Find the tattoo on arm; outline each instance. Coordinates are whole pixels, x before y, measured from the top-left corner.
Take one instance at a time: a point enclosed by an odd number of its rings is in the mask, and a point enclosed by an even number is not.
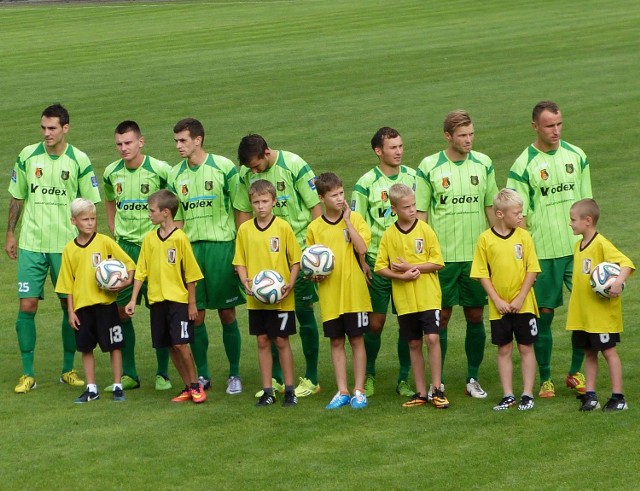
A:
[[[14,198],[12,198],[9,205],[9,213],[7,231],[10,232],[14,232],[23,207],[23,200],[19,200]]]

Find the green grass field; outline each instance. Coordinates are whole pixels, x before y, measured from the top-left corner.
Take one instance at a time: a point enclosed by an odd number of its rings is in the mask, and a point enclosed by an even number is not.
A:
[[[1,91],[0,160],[7,180],[18,152],[39,139],[39,116],[44,106],[60,101],[72,112],[69,141],[90,155],[98,176],[116,157],[112,129],[123,119],[137,119],[145,133],[147,153],[175,164],[180,159],[173,145],[172,124],[187,115],[201,119],[207,131],[205,149],[236,159],[237,143],[247,132],[263,133],[272,148],[290,150],[303,156],[315,170],[339,172],[349,192],[357,178],[377,162],[368,142],[379,126],[395,126],[405,138],[405,164],[416,167],[421,158],[444,148],[441,124],[446,112],[461,107],[470,111],[476,126],[475,148],[493,157],[499,186],[504,186],[510,164],[534,138],[529,124],[531,108],[539,99],[554,99],[563,109],[565,139],[583,148],[589,157],[595,196],[602,208],[601,231],[638,264],[640,260],[635,219],[638,179],[632,176],[640,99],[637,77],[640,6],[636,1],[445,2],[400,0],[282,1],[0,3],[0,69]],[[570,354],[564,307],[556,315],[553,365],[558,396],[550,400],[537,399],[535,411],[495,413],[490,409],[501,397],[493,347],[488,345],[480,376],[490,398],[475,401],[464,396],[465,361],[463,312],[456,310],[450,328],[446,373],[450,410],[404,409],[394,390],[397,368],[395,319],[389,316],[378,364],[378,382],[368,410],[323,410],[335,389],[327,341],[321,340],[320,395],[301,400],[298,409],[252,407],[259,382],[255,341],[248,336],[245,309],[238,310],[243,339],[242,370],[245,392],[233,397],[225,395],[226,363],[215,312],[209,312],[210,364],[215,377],[209,402],[201,406],[169,404],[167,394],[152,390],[155,366],[145,308],[137,313],[138,361],[143,387],[127,394],[127,403],[116,405],[107,397],[83,407],[71,403],[80,392],[58,383],[61,354],[58,303],[50,286],[38,313],[37,390],[21,397],[12,393],[21,369],[14,327],[17,305],[15,290],[16,264],[3,255],[0,265],[0,418],[0,489],[169,489],[191,486],[206,489],[418,489],[428,487],[444,489],[595,489],[610,485],[624,489],[640,488],[633,455],[640,423],[640,340],[637,335],[640,284],[632,277],[624,294],[626,329],[620,349],[630,410],[622,414],[580,414],[573,394],[562,385]],[[108,356],[97,354],[98,384],[109,384]],[[299,341],[293,340],[298,375],[305,369]],[[604,365],[598,382],[603,398],[610,390]],[[8,193],[0,202],[0,216],[7,217]],[[100,231],[107,231],[102,209]],[[514,390],[522,388],[516,375]]]

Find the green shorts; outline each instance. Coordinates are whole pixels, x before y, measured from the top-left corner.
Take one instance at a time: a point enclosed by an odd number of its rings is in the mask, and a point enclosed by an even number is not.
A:
[[[35,298],[44,299],[44,286],[47,274],[49,272],[52,283],[55,287],[61,267],[62,253],[44,253],[28,251],[23,249],[19,249],[18,258],[18,298]],[[58,298],[65,298],[68,296],[63,294],[58,294]]]
[[[392,284],[391,279],[381,276],[374,272],[375,259],[371,259],[367,254],[366,258],[366,262],[370,267],[372,274],[371,284],[368,287],[372,305],[372,313],[387,314],[389,303],[392,297]],[[395,314],[395,308],[392,303],[392,310]]]
[[[317,288],[315,283],[307,279],[300,270],[294,287],[295,303],[296,309],[312,306],[316,302],[318,301]]]
[[[559,258],[538,260],[542,271],[537,277],[534,287],[534,291],[537,303],[539,307],[553,309],[563,305],[563,283],[570,292],[572,288],[573,256],[567,256]]]
[[[141,248],[141,246],[125,240],[120,239],[116,242],[132,260],[135,263],[137,263]],[[120,291],[119,290],[116,302],[119,307],[122,307],[127,305],[131,298],[133,289],[133,283]],[[147,292],[147,282],[145,281],[142,286],[137,299],[137,305],[140,305],[143,298],[144,298],[146,307],[149,307]]]
[[[472,262],[449,262],[445,263],[445,267],[438,272],[439,279],[442,292],[442,308],[447,309],[457,305],[465,307],[479,307],[487,305],[487,294],[479,281],[470,278],[470,274]]]
[[[198,310],[208,309],[213,310],[228,309],[246,303],[245,295],[241,287],[241,283],[232,263],[235,251],[235,241],[221,242],[197,241],[192,244],[193,251],[197,262],[205,279],[198,281],[196,288],[196,303]]]

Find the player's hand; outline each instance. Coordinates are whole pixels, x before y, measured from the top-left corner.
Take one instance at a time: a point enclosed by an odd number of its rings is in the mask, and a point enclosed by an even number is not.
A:
[[[246,295],[250,296],[254,296],[252,291],[249,279],[246,279],[243,283]]]
[[[511,304],[502,299],[498,299],[494,301],[494,302],[498,311],[503,315],[507,314],[512,313],[512,308]]]
[[[134,315],[136,306],[135,301],[131,300],[125,307],[125,311],[127,315],[132,316]]]
[[[343,204],[342,211],[343,209],[343,219],[346,221],[350,220],[351,209],[348,203],[345,201]]]
[[[118,292],[128,286],[133,282],[133,278],[130,274],[127,279],[121,280],[111,287],[107,289],[112,292]]]
[[[306,278],[310,281],[315,283],[319,283],[325,280],[326,280],[327,276],[323,275],[312,275],[307,277]]]
[[[519,299],[521,298],[517,297],[510,302],[511,312],[509,313],[518,313],[522,307],[524,300],[525,299]]]
[[[5,251],[9,258],[13,260],[17,259],[17,242],[13,234],[8,234],[6,238],[5,247]]]
[[[415,268],[410,269],[401,274],[401,279],[405,281],[413,281],[419,278],[421,273],[420,272],[418,268],[414,267]]]
[[[292,284],[288,284],[283,287],[282,290],[283,295],[281,301],[282,302],[294,289],[295,282],[292,286]]]
[[[69,323],[72,328],[77,331],[78,331],[80,327],[80,323],[79,319],[74,311],[70,311],[72,312],[69,312]]]
[[[391,270],[395,272],[405,272],[410,270],[414,268],[414,266],[407,262],[402,258],[398,256],[396,262],[391,262]]]
[[[198,311],[197,307],[195,303],[189,303],[188,306],[188,317],[190,321],[194,321],[198,315]]]
[[[622,292],[622,286],[624,282],[620,282],[617,278],[612,284],[610,288],[609,289],[609,293],[610,297],[618,297]]]
[[[361,260],[360,263],[361,267],[366,279],[367,285],[371,286],[372,284],[372,279],[373,277],[370,266],[363,260]]]

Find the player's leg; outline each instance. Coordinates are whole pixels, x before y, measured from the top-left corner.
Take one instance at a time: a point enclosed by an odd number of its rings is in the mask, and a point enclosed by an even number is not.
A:
[[[603,347],[602,352],[607,364],[611,382],[612,392],[611,396],[603,408],[604,411],[615,411],[624,410],[628,408],[626,401],[623,394],[622,371],[621,362],[615,345],[620,341],[620,337],[619,333],[605,334],[599,334]]]
[[[195,364],[198,381],[202,384],[204,388],[208,390],[211,385],[211,377],[208,365],[208,353],[209,341],[207,329],[205,321],[206,314],[206,310],[199,308],[194,324],[194,336],[191,348]],[[197,288],[204,282],[198,282]]]
[[[349,337],[349,341],[352,353],[352,361],[354,377],[354,392],[357,391],[365,392],[364,388],[366,375],[366,350],[365,346],[364,335],[354,335]]]
[[[575,389],[579,393],[584,393],[586,389],[585,386],[585,377],[580,371],[583,364],[585,355],[583,349],[576,348],[572,348],[572,353],[571,362],[568,373],[565,380],[567,387]],[[557,261],[561,269],[564,273],[563,280],[565,286],[571,293],[572,289],[573,259],[573,256],[566,256],[568,257],[558,259]]]
[[[313,305],[318,300],[315,283],[312,282],[305,278],[302,272],[300,272],[294,288],[295,300],[295,314],[297,318],[299,326],[299,332],[306,363],[305,377],[301,378],[298,385],[295,390],[297,397],[305,397],[318,393],[320,389],[318,378],[319,336]]]
[[[272,364],[271,341],[266,333],[256,336],[257,344],[259,368],[261,375],[262,386],[266,394],[267,389],[272,390]]]
[[[533,395],[533,387],[535,382],[536,364],[534,345],[538,337],[538,321],[534,314],[529,313],[510,316],[513,320],[513,333],[514,333],[521,359],[521,369],[523,384],[523,393],[519,408],[521,410],[528,410],[534,408]]]
[[[439,333],[442,363],[442,383],[445,382],[444,368],[448,346],[448,326],[452,315],[453,307],[460,304],[460,293],[459,280],[461,273],[461,263],[445,263],[445,267],[438,272],[438,276],[442,294],[442,308],[440,312],[440,328]]]
[[[335,334],[329,338],[330,342],[331,358],[335,376],[337,388],[339,393],[349,395],[347,376],[347,366],[345,344],[345,337],[344,332],[342,335],[331,333]]]
[[[497,366],[504,395],[513,395],[513,387],[512,383],[513,377],[512,352],[513,342],[509,342],[498,346]]]
[[[533,396],[533,388],[535,381],[536,364],[534,348],[532,344],[517,344],[521,359],[521,369],[523,384],[523,394]]]

